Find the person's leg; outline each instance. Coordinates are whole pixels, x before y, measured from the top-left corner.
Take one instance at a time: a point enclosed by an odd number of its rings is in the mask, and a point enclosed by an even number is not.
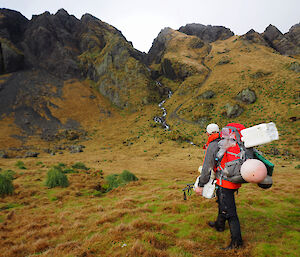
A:
[[[225,226],[226,218],[222,212],[222,208],[220,207],[220,203],[223,202],[219,199],[222,197],[221,194],[223,192],[219,189],[221,188],[217,188],[216,193],[217,197],[218,209],[218,215],[216,221],[209,221],[208,224],[209,226],[213,227],[219,232],[223,232],[225,230]]]
[[[221,189],[220,198],[220,208],[221,213],[225,216],[228,221],[231,234],[231,242],[229,246],[224,249],[227,249],[237,248],[241,246],[242,246],[243,243],[241,234],[240,225],[236,210],[236,207],[234,194],[235,190],[223,188],[219,188]]]

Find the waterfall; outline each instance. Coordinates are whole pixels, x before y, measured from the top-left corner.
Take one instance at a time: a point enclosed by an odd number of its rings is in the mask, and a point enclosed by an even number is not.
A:
[[[158,116],[154,117],[154,121],[157,123],[160,123],[165,130],[169,130],[170,128],[168,124],[166,123],[166,119],[167,111],[163,106],[167,99],[171,98],[172,94],[172,91],[170,90],[168,90],[168,94],[167,98],[163,100],[163,101],[158,104],[159,107],[163,112],[162,116]],[[156,83],[158,86],[162,86],[160,82],[156,81]]]

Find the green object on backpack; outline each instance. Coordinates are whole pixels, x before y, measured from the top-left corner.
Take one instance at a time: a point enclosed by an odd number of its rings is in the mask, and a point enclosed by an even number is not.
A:
[[[255,149],[254,150],[254,158],[259,160],[263,162],[265,165],[267,169],[267,175],[272,176],[274,168],[275,165],[268,160],[264,157]]]

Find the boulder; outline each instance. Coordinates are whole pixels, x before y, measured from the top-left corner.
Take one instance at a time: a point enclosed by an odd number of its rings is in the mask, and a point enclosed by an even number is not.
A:
[[[228,103],[224,106],[225,110],[222,114],[228,117],[229,118],[234,118],[240,116],[243,112],[244,111],[242,107],[237,104],[234,104],[234,105],[230,103]]]
[[[86,148],[82,145],[73,145],[69,146],[70,153],[78,153],[83,152],[83,148]]]
[[[252,90],[248,88],[247,88],[245,89],[244,89],[239,93],[238,94],[236,97],[236,99],[241,101],[247,104],[251,104],[255,102],[256,100],[256,96],[255,91]]]
[[[206,91],[197,97],[197,99],[210,99],[214,97],[215,96],[215,92],[211,90],[208,90]]]
[[[223,56],[219,61],[217,64],[218,65],[222,65],[230,63],[231,59],[227,56]]]
[[[6,152],[4,151],[0,151],[0,158],[8,158],[8,156]]]
[[[41,153],[31,151],[27,151],[24,156],[24,158],[37,157],[39,157],[37,156]]]
[[[290,70],[295,71],[293,72],[299,73],[300,71],[300,64],[298,62],[294,62],[290,64],[289,69]]]

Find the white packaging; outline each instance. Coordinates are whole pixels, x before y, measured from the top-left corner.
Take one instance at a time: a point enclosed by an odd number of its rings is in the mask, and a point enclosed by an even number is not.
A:
[[[202,193],[202,196],[209,199],[214,197],[215,186],[216,180],[215,180],[212,178],[211,177],[208,183],[204,185]]]
[[[275,123],[271,122],[272,123],[265,123],[261,124],[245,129],[244,128],[241,132],[242,137],[241,139],[244,143],[245,147],[248,148],[268,143],[272,141],[277,140],[279,139],[279,135]]]

